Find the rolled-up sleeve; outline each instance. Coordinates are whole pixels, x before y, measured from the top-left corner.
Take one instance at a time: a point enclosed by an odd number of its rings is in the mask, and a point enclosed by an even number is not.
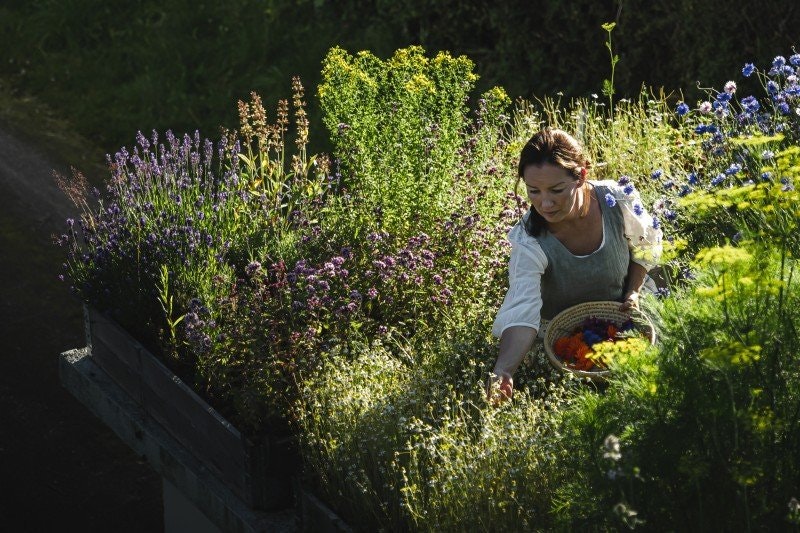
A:
[[[662,231],[654,222],[654,218],[645,208],[638,191],[632,187],[627,192],[615,182],[605,182],[613,192],[622,211],[623,217],[624,232],[631,252],[631,260],[644,267],[648,271],[660,264],[662,252]]]
[[[512,246],[509,264],[509,288],[495,319],[492,330],[494,336],[499,338],[505,329],[514,326],[527,326],[539,331],[541,320],[540,316],[542,305],[541,288],[541,277],[547,265],[547,259],[541,247],[534,237],[528,236],[521,224],[517,224],[509,233],[509,240]]]

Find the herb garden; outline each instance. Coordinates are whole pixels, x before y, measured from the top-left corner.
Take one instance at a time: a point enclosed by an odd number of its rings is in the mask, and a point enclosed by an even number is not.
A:
[[[613,100],[613,81],[607,82],[607,98],[511,102],[501,87],[469,99],[476,79],[470,59],[408,47],[385,59],[334,47],[326,57],[317,94],[333,152],[308,154],[309,130],[305,88],[294,78],[292,98],[267,111],[257,93],[238,105],[240,126],[216,139],[168,131],[137,134],[135,143],[110,157],[107,189],[88,191],[79,173],[62,181],[81,211],[58,240],[66,253],[64,278],[81,299],[120,323],[238,427],[253,435],[276,428],[297,436],[305,480],[347,523],[359,530],[429,531],[657,528],[743,530],[800,528],[800,277],[797,273],[800,237],[800,54],[775,57],[771,65],[732,67],[731,80],[699,102],[673,102],[645,91],[633,99]],[[656,345],[628,350],[626,341],[603,348],[603,363],[611,372],[603,386],[553,370],[543,354],[531,354],[520,370],[514,400],[497,405],[486,401],[485,383],[498,349],[490,327],[507,288],[508,232],[528,206],[515,189],[517,154],[530,135],[547,124],[574,133],[595,163],[593,179],[612,179],[638,191],[665,234],[666,256],[659,273],[659,291],[641,303],[657,331]]]

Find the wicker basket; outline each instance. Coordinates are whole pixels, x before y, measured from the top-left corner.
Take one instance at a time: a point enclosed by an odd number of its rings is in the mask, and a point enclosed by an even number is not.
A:
[[[647,337],[651,343],[655,343],[655,329],[648,317],[638,310],[634,309],[629,312],[619,311],[620,302],[612,301],[594,301],[576,305],[566,309],[554,317],[548,325],[544,338],[544,348],[550,362],[555,368],[566,372],[570,372],[578,376],[603,380],[609,374],[609,370],[587,371],[575,369],[565,365],[562,359],[554,353],[553,347],[557,339],[571,335],[575,329],[587,318],[591,317],[613,322],[619,326],[631,318],[635,327]]]

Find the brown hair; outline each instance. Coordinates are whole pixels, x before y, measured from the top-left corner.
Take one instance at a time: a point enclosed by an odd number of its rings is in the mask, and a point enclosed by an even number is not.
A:
[[[522,179],[525,169],[531,165],[554,164],[566,170],[577,180],[584,176],[583,171],[591,168],[591,163],[584,153],[583,149],[576,139],[563,130],[548,127],[533,135],[526,143],[521,152],[518,167],[518,183]],[[547,227],[546,220],[531,206],[529,216],[525,224],[526,233],[536,237]],[[585,201],[585,209],[590,205]]]

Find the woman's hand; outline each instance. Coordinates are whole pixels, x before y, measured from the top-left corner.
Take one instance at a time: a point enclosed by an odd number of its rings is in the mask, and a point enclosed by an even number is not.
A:
[[[513,394],[513,377],[509,373],[500,371],[500,372],[490,374],[487,383],[487,400],[494,405],[497,405],[512,398]]]
[[[625,298],[619,308],[620,311],[626,312],[635,309],[639,308],[639,291],[630,291],[626,294]]]

